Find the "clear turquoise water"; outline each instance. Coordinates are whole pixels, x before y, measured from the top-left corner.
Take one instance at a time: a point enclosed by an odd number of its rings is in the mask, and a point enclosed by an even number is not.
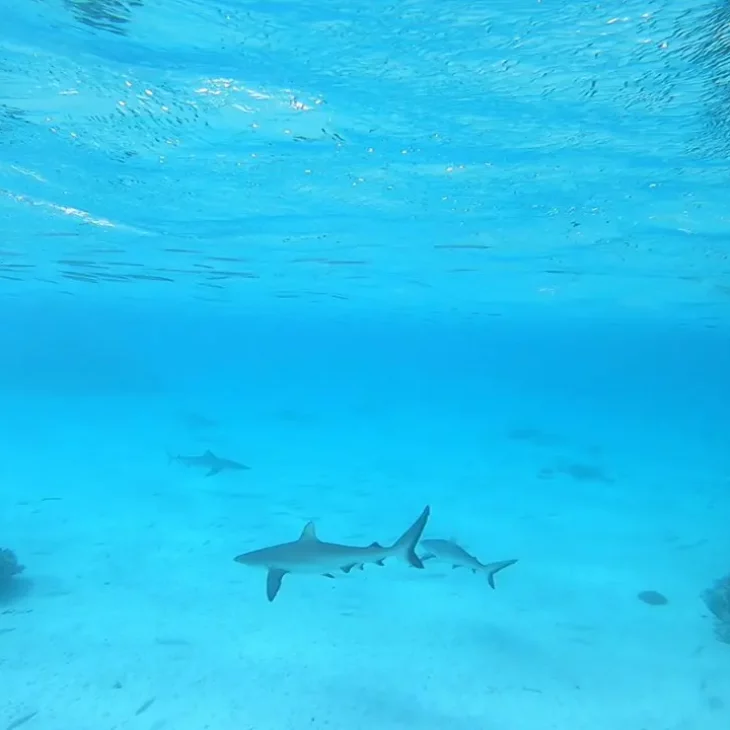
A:
[[[717,640],[703,592],[730,571],[730,246],[727,3],[400,3],[3,0],[0,39],[0,540],[26,567],[0,598],[0,728],[318,730],[547,730],[725,730],[730,720],[730,645]],[[394,561],[334,580],[288,576],[275,603],[266,602],[263,573],[232,562],[237,553],[294,539],[312,519],[321,538],[348,543],[392,542],[427,504],[433,509],[426,536],[456,539],[484,561],[520,558],[489,590],[482,576],[431,564],[419,572]],[[208,450],[251,467],[210,477],[167,458]],[[636,596],[647,589],[664,594],[667,605],[651,606]]]

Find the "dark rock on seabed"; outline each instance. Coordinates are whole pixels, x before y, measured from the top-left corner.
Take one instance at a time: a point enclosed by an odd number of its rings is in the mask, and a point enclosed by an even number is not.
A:
[[[12,577],[20,573],[24,570],[24,566],[19,563],[17,558],[13,551],[5,548],[0,548],[0,587],[11,580]]]

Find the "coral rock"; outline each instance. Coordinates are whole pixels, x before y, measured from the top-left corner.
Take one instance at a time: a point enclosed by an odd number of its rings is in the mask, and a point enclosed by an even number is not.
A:
[[[713,585],[701,595],[707,607],[713,615],[715,620],[715,633],[718,640],[722,642],[730,644],[730,575],[728,575],[716,581]]]
[[[0,583],[10,580],[14,576],[22,572],[25,568],[18,561],[16,556],[11,550],[0,548]]]

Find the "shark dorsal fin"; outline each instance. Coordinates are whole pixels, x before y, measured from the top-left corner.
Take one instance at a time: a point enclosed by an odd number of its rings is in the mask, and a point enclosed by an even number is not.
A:
[[[314,522],[310,521],[304,527],[300,536],[299,541],[318,541]]]
[[[203,456],[208,457],[212,457],[215,455],[208,449],[204,452]]]

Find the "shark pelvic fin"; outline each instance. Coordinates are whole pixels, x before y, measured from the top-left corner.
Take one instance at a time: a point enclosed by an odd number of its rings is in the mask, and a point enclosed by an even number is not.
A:
[[[208,477],[214,476],[220,473],[222,468],[218,466],[214,466],[207,472],[205,476]]]
[[[266,587],[267,591],[267,597],[270,602],[272,602],[278,593],[280,589],[283,577],[286,575],[287,571],[276,569],[270,569],[267,574],[267,583]]]

